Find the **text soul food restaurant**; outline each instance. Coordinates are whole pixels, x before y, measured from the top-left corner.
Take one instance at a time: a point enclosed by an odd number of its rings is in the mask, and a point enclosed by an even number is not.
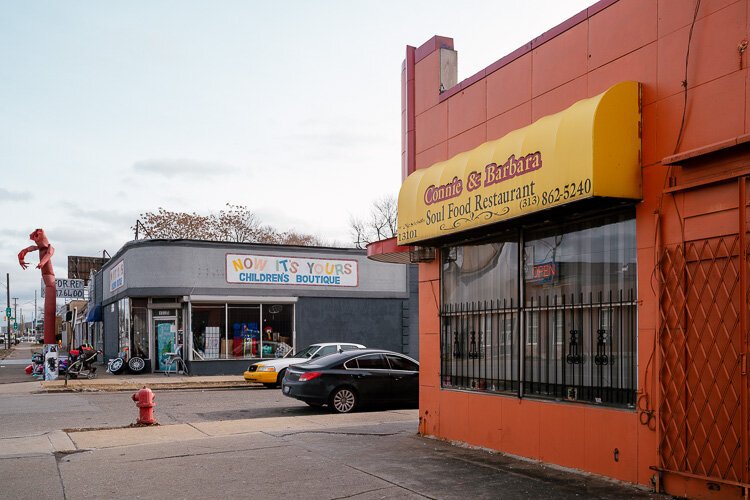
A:
[[[748,178],[750,170],[747,46],[750,1],[667,2],[602,0],[460,83],[457,79],[457,55],[451,38],[436,36],[418,47],[407,47],[402,73],[402,186],[399,194],[397,242],[369,248],[372,258],[385,247],[406,250],[419,265],[420,433],[607,476],[666,493],[698,498],[747,498],[750,493],[750,405],[747,362],[750,310]]]

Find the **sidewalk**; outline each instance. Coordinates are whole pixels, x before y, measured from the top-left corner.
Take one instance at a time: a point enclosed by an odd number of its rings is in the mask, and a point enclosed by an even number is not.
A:
[[[318,414],[240,420],[182,423],[163,426],[56,432],[4,440],[0,452],[0,473],[5,479],[3,492],[7,498],[96,498],[120,496],[163,498],[166,494],[180,498],[261,497],[324,500],[340,498],[378,499],[495,499],[666,498],[636,486],[484,450],[417,436],[418,410],[397,410],[346,415]],[[134,484],[149,488],[134,489]]]
[[[154,390],[158,389],[165,390],[188,389],[209,389],[257,386],[262,388],[262,384],[250,384],[245,381],[242,376],[167,376],[156,374],[135,376],[124,375],[111,378],[80,379],[70,380],[66,383],[64,379],[60,379],[53,381],[40,381],[40,389],[46,392],[67,392],[98,391],[107,392],[136,390],[145,386]]]
[[[66,382],[63,375],[56,381],[41,381],[32,376],[22,376],[24,389],[45,392],[99,392],[132,391],[147,386],[153,390],[202,389],[209,389],[262,386],[262,384],[251,384],[245,381],[242,374],[218,376],[189,376],[174,374],[166,375],[162,373],[154,373],[139,375],[128,374],[114,375],[106,371],[106,365],[97,364],[96,379],[71,379]],[[17,360],[25,360],[22,364],[12,367],[16,370],[22,370],[24,362],[29,361],[33,350],[38,350],[39,345],[19,345],[9,350],[0,350],[0,361],[13,363]],[[5,384],[0,384],[0,392],[7,392],[13,388]]]
[[[54,381],[39,381],[40,389],[45,392],[72,392],[95,391],[107,392],[136,390],[145,386],[154,390],[158,389],[165,390],[188,389],[208,389],[246,387],[255,386],[263,388],[262,384],[250,384],[244,380],[243,375],[217,376],[196,376],[153,374],[137,375],[113,375],[106,372],[106,367],[97,365],[97,377],[93,379],[72,379],[65,382],[64,377]]]

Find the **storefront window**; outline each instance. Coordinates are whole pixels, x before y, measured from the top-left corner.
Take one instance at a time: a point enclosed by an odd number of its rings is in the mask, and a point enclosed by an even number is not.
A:
[[[635,219],[631,209],[626,213],[604,216],[580,222],[525,228],[511,238],[504,236],[490,243],[445,248],[442,252],[442,307],[441,368],[442,386],[530,395],[617,405],[633,405],[635,395],[636,269]]]
[[[518,279],[517,275],[518,257],[518,245],[517,238],[515,234],[512,240],[495,242],[481,245],[452,247],[443,252],[443,299],[446,303],[473,302],[491,299],[509,301],[517,296]],[[497,276],[503,276],[502,280],[497,279]]]
[[[118,313],[118,352],[130,351],[130,301],[128,298],[124,298],[117,301]]]
[[[294,308],[294,304],[262,304],[263,329],[262,342],[263,342],[262,353],[262,357],[266,358],[271,357],[282,357],[293,349]]]
[[[228,310],[230,330],[227,339],[222,339],[222,343],[226,346],[226,349],[222,349],[222,353],[227,352],[227,357],[244,358],[260,357],[262,349],[261,344],[261,333],[260,329],[261,315],[261,309],[260,305],[229,305]]]
[[[207,359],[218,359],[227,357],[226,330],[226,314],[225,305],[199,305],[193,304],[191,321],[192,329],[194,355],[196,360]],[[221,340],[225,340],[224,351],[221,351],[222,345]]]
[[[216,305],[192,304],[192,327],[194,360],[211,359],[241,359],[282,357],[293,349],[294,304],[228,304]]]
[[[149,347],[148,318],[147,299],[132,299],[132,350],[131,355],[141,357],[145,359],[149,359]]]

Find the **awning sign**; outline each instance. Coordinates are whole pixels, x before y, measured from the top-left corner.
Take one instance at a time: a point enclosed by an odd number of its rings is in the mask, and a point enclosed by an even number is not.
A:
[[[563,111],[540,119],[528,126],[514,131],[499,139],[487,142],[471,150],[413,173],[404,182],[398,195],[398,245],[420,242],[502,221],[554,207],[596,197],[627,199],[641,199],[639,83],[623,82],[594,97],[580,101]]]
[[[358,261],[352,260],[270,256],[266,255],[226,254],[226,270],[227,282],[232,283],[254,285],[274,285],[278,286],[295,285],[306,285],[336,287],[358,287]]]

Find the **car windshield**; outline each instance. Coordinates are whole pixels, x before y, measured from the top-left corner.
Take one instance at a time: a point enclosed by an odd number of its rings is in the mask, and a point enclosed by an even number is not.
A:
[[[295,353],[288,357],[295,358],[307,358],[311,357],[314,352],[319,348],[319,346],[311,345],[302,350]]]

